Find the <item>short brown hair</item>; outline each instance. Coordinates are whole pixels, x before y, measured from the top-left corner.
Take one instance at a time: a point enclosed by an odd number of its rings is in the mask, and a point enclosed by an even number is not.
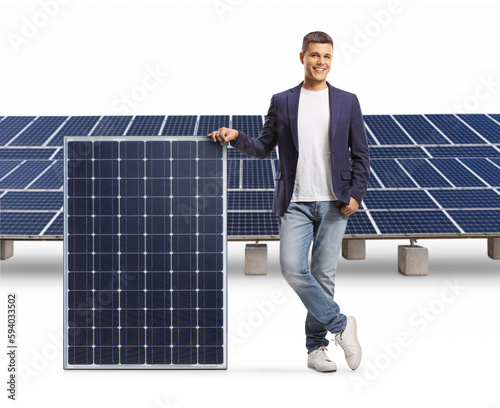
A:
[[[327,43],[331,44],[333,49],[333,41],[331,37],[327,34],[321,31],[313,31],[304,36],[303,40],[302,49],[302,53],[305,54],[307,50],[310,43],[313,42],[323,43]]]

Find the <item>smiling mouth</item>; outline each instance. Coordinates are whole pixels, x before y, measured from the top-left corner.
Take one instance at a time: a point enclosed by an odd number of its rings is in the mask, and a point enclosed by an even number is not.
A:
[[[315,66],[314,70],[319,73],[323,73],[325,69],[323,68],[316,68]]]

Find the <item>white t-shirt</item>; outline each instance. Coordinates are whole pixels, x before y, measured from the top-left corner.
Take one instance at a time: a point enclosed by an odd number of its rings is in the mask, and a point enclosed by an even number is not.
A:
[[[294,188],[291,201],[327,201],[338,200],[333,190],[333,186],[331,170],[330,131],[330,117],[329,88],[319,91],[311,91],[302,87],[299,100],[298,115],[298,139],[299,151]]]

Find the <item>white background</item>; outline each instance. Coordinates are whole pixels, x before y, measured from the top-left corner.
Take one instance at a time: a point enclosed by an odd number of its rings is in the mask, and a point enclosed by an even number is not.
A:
[[[324,30],[334,38],[334,58],[329,83],[358,95],[364,114],[392,113],[500,112],[499,7],[495,1],[252,1],[248,0],[166,1],[66,1],[46,12],[39,1],[0,1],[0,115],[221,114],[266,114],[271,95],[299,84],[304,75],[299,56],[303,36],[310,31]],[[229,332],[234,340],[229,349],[228,371],[63,371],[60,338],[62,331],[62,242],[15,242],[14,257],[1,263],[0,348],[6,349],[6,292],[17,291],[19,299],[19,364],[23,371],[18,386],[18,406],[52,405],[77,407],[102,406],[138,407],[305,406],[346,404],[350,406],[453,406],[500,407],[498,387],[500,300],[500,263],[487,257],[485,239],[469,240],[425,240],[418,243],[429,248],[430,276],[409,278],[397,273],[397,246],[405,241],[369,241],[366,261],[340,261],[335,295],[344,313],[357,316],[364,359],[357,372],[348,369],[340,349],[331,344],[329,350],[340,369],[335,373],[321,374],[307,368],[303,330],[305,309],[280,275],[277,243],[269,243],[269,275],[264,277],[244,276],[244,243],[229,243]],[[1,351],[0,379],[5,391],[7,375],[5,352]],[[408,337],[404,345],[396,346],[399,337]],[[6,391],[0,393],[1,406],[6,402]],[[131,106],[122,102],[128,96]]]

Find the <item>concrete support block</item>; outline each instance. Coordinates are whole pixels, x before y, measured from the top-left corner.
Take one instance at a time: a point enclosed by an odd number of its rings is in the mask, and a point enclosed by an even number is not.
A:
[[[267,244],[246,244],[245,251],[245,275],[267,275]]]
[[[0,239],[0,260],[5,260],[13,256],[13,245],[14,241],[10,240]]]
[[[488,238],[488,256],[493,259],[500,259],[500,238]]]
[[[362,260],[366,258],[366,240],[362,239],[343,239],[342,244],[342,255],[345,259],[352,260]]]
[[[407,276],[419,276],[428,275],[428,249],[417,245],[412,246],[410,245],[398,245],[398,264],[399,272]]]

